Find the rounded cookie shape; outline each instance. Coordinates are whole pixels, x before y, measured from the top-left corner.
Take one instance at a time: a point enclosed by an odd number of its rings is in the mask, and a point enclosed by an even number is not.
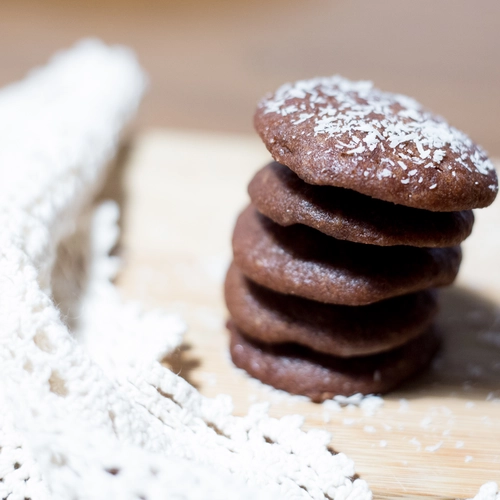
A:
[[[254,120],[256,129],[275,160],[286,165],[305,181],[312,184],[337,186],[354,190],[369,196],[407,206],[435,211],[456,211],[484,207],[492,203],[498,191],[498,184],[495,169],[484,151],[462,132],[449,125],[441,118],[432,114],[411,98],[378,90],[369,82],[353,82],[338,76],[299,81],[284,85],[259,103]]]
[[[460,247],[438,248],[420,248],[403,246],[383,247],[337,240],[311,228],[301,225],[282,227],[262,215],[251,205],[238,218],[233,235],[233,250],[235,263],[244,274],[254,281],[277,292],[296,295],[320,302],[350,305],[365,305],[385,299],[433,287],[451,284],[455,278],[461,261]]]
[[[429,327],[437,312],[436,292],[428,290],[390,299],[370,305],[354,307],[320,303],[301,298],[274,292],[254,283],[243,275],[233,263],[227,274],[225,284],[225,297],[227,306],[233,321],[249,338],[266,343],[297,343],[319,352],[341,357],[363,356],[378,353],[396,348],[421,334]]]
[[[264,383],[291,393],[307,396],[315,402],[320,402],[338,395],[348,396],[359,393],[366,395],[385,393],[395,388],[408,378],[424,369],[428,364],[439,347],[439,337],[433,329],[399,348],[388,352],[372,356],[344,359],[319,353],[294,344],[276,345],[259,343],[249,339],[233,322],[229,321],[228,326],[230,333],[230,352],[233,363]]]
[[[404,245],[424,247],[444,247],[457,245],[470,235],[475,220],[471,210],[448,212],[434,212],[407,207],[375,199],[348,189],[328,186],[315,186],[304,182],[292,171],[280,163],[272,162],[257,173],[250,183],[248,189],[252,202],[260,212],[282,226],[300,223],[314,228],[337,239],[382,246]]]

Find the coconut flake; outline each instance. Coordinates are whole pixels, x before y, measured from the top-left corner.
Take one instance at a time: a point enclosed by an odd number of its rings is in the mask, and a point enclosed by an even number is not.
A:
[[[433,162],[438,164],[442,161],[446,154],[442,149],[438,149],[434,151],[433,156]]]
[[[365,151],[365,147],[362,145],[361,145],[354,149],[352,149],[346,152],[346,154],[352,155],[353,154],[359,154],[364,152]]]
[[[444,442],[442,440],[434,445],[425,447],[425,450],[428,452],[434,453],[436,451],[441,448]]]

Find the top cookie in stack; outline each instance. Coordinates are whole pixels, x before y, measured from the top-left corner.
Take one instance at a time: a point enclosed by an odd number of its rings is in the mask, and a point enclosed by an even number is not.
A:
[[[496,172],[485,152],[463,133],[450,126],[442,119],[430,113],[414,100],[406,96],[384,92],[374,88],[370,82],[352,82],[338,76],[296,82],[280,87],[277,92],[261,101],[256,112],[254,123],[257,131],[275,160],[287,166],[308,184],[335,186],[350,189],[374,198],[410,207],[434,211],[456,211],[485,207],[492,203],[498,191]]]
[[[226,281],[226,300],[231,316],[231,352],[234,363],[268,384],[321,401],[336,394],[386,392],[427,365],[439,343],[431,324],[436,312],[435,293],[429,288],[451,284],[458,271],[461,257],[459,245],[471,232],[473,220],[471,209],[487,206],[494,200],[498,189],[495,170],[483,150],[473,143],[468,137],[406,96],[381,92],[367,82],[352,82],[336,76],[287,84],[260,102],[255,117],[255,127],[275,160],[258,172],[248,187],[252,203],[238,219],[233,238],[234,261]]]

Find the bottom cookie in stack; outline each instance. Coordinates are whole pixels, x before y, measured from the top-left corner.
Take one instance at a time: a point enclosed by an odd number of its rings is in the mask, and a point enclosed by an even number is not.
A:
[[[291,393],[305,395],[317,402],[339,395],[382,393],[389,391],[426,366],[438,348],[439,339],[431,324],[437,310],[435,291],[428,290],[386,300],[371,305],[354,307],[320,303],[271,291],[248,280],[233,263],[228,272],[225,285],[225,299],[232,318],[228,323],[231,339],[230,351],[234,364],[263,382]]]
[[[336,395],[371,394],[386,393],[426,367],[439,347],[439,338],[434,329],[430,327],[429,331],[397,349],[370,356],[351,358],[340,358],[313,351],[297,344],[266,344],[251,340],[230,320],[228,326],[231,335],[230,352],[234,364],[262,382],[290,393],[307,396],[314,402],[321,402]]]

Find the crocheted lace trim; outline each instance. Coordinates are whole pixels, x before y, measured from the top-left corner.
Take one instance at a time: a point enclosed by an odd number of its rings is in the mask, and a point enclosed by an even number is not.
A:
[[[157,361],[181,344],[184,325],[180,319],[158,311],[144,312],[138,304],[123,303],[111,282],[119,264],[109,253],[117,238],[117,206],[109,202],[95,209],[90,204],[104,176],[105,166],[116,151],[120,130],[136,110],[147,81],[132,54],[124,48],[108,47],[96,41],[87,41],[55,57],[48,66],[0,92],[0,303],[0,499],[130,499],[183,498],[187,499],[260,498],[368,499],[372,496],[364,480],[352,480],[354,463],[341,453],[335,455],[327,447],[331,437],[323,431],[301,431],[302,417],[292,415],[279,420],[268,417],[264,406],[254,406],[246,417],[233,417],[230,398],[223,395],[210,400]]]

